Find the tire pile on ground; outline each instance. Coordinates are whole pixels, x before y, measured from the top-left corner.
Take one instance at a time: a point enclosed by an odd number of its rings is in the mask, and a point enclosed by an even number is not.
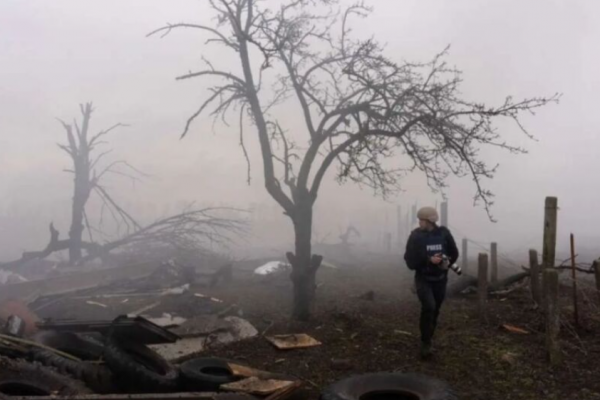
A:
[[[81,335],[67,332],[42,331],[31,339],[44,347],[30,347],[20,352],[0,352],[0,399],[23,396],[45,396],[53,395],[66,396],[95,393],[101,394],[118,393],[165,393],[195,391],[218,391],[220,385],[233,382],[236,380],[227,362],[217,358],[199,358],[188,361],[180,365],[173,365],[146,346],[124,338]]]
[[[148,347],[125,337],[81,335],[68,332],[42,331],[30,339],[39,345],[7,351],[0,345],[0,400],[9,400],[14,397],[35,396],[70,396],[90,394],[205,392],[218,392],[221,386],[238,380],[226,360],[215,358],[196,358],[175,366]],[[406,373],[372,373],[346,378],[323,389],[320,400],[374,400],[391,399],[414,400],[457,400],[456,395],[446,383],[425,375]]]

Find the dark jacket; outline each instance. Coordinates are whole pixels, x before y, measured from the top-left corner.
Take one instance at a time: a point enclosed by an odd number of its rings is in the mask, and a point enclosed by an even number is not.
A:
[[[434,255],[439,253],[444,254],[449,257],[451,265],[458,260],[459,252],[454,239],[449,230],[445,227],[436,227],[432,231],[428,231],[420,229],[415,229],[411,234],[408,240],[404,257],[408,268],[415,271],[417,276],[434,281],[446,279],[448,271],[443,269],[438,266],[431,263],[430,258]]]

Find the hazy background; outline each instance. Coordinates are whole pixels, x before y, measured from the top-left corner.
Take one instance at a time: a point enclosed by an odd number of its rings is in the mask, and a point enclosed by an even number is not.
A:
[[[94,101],[93,132],[119,122],[131,125],[110,135],[111,159],[124,159],[151,176],[135,186],[128,179],[111,179],[108,183],[113,195],[142,220],[159,216],[193,201],[202,204],[260,208],[259,225],[251,241],[276,250],[288,245],[292,233],[288,222],[264,189],[256,136],[246,135],[253,164],[253,185],[246,185],[246,167],[235,130],[216,126],[213,132],[210,120],[197,121],[187,139],[178,140],[186,119],[205,98],[204,83],[195,80],[176,82],[173,77],[201,67],[201,56],[228,61],[216,46],[204,46],[205,35],[189,30],[178,30],[162,40],[144,35],[168,22],[211,22],[206,0],[0,0],[0,261],[18,257],[23,250],[43,247],[48,241],[47,224],[53,220],[64,236],[68,231],[72,180],[63,170],[70,162],[55,144],[66,139],[57,117],[70,121],[79,114],[78,103]],[[505,0],[488,1],[466,0],[370,0],[376,11],[367,21],[355,24],[355,34],[373,35],[386,44],[388,54],[398,60],[426,61],[451,43],[449,61],[464,71],[463,95],[470,99],[500,103],[507,94],[519,98],[564,92],[560,105],[551,105],[523,121],[538,142],[524,138],[512,124],[499,124],[509,141],[527,147],[529,155],[513,156],[494,150],[484,150],[481,155],[501,164],[496,179],[487,185],[497,194],[492,212],[499,222],[492,224],[482,208],[473,208],[474,187],[470,180],[450,180],[450,226],[459,240],[464,235],[481,242],[498,241],[503,252],[525,257],[528,247],[541,247],[544,196],[559,196],[559,246],[566,248],[568,232],[575,232],[579,246],[590,249],[590,254],[600,255],[600,188],[599,165],[600,87],[600,3],[595,1]],[[324,186],[319,198],[315,220],[316,235],[334,241],[350,222],[362,231],[364,241],[376,242],[382,231],[395,231],[395,204],[434,204],[442,198],[431,193],[420,174],[407,177],[402,194],[386,202],[353,185],[340,187],[332,182]],[[298,109],[289,108],[289,121],[298,118]]]

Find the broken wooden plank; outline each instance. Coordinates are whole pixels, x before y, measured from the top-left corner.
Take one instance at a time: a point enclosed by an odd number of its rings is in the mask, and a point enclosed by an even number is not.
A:
[[[266,379],[266,380],[255,377],[252,377],[220,386],[220,389],[228,391],[245,393],[258,395],[261,396],[266,396],[289,388],[294,385],[294,381],[290,381],[270,379]]]
[[[502,327],[503,328],[507,331],[513,333],[525,335],[529,334],[530,332],[524,329],[513,325],[507,324],[503,324]]]
[[[279,335],[269,336],[265,338],[277,348],[283,350],[297,349],[314,347],[322,345],[322,343],[310,336],[306,334],[290,334],[286,335]]]
[[[296,381],[291,385],[287,387],[282,389],[279,391],[272,394],[265,398],[265,400],[282,400],[290,396],[291,395],[302,386],[302,382],[298,381]]]

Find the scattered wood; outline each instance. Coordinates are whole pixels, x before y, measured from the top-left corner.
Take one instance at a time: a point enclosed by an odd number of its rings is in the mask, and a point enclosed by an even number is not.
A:
[[[247,393],[256,395],[265,396],[287,389],[293,386],[295,382],[291,381],[269,379],[265,380],[255,377],[252,377],[220,386],[220,389],[227,391]]]
[[[105,304],[99,302],[93,301],[86,301],[86,304],[91,305],[97,306],[99,307],[106,308],[109,307]]]
[[[296,381],[291,385],[276,392],[264,399],[267,400],[282,400],[288,397],[292,394],[298,389],[302,386],[302,382],[298,381]]]
[[[524,329],[513,325],[507,324],[503,324],[502,327],[503,328],[509,332],[512,333],[526,335],[530,333],[530,332]]]
[[[266,337],[267,340],[277,348],[281,350],[285,350],[307,348],[319,346],[323,343],[306,334],[289,334],[287,335],[278,335]]]
[[[270,321],[268,326],[263,331],[261,335],[263,337],[265,337],[268,332],[274,325],[274,321]]]
[[[162,303],[159,301],[143,307],[130,313],[132,315],[140,315],[157,307]]]

